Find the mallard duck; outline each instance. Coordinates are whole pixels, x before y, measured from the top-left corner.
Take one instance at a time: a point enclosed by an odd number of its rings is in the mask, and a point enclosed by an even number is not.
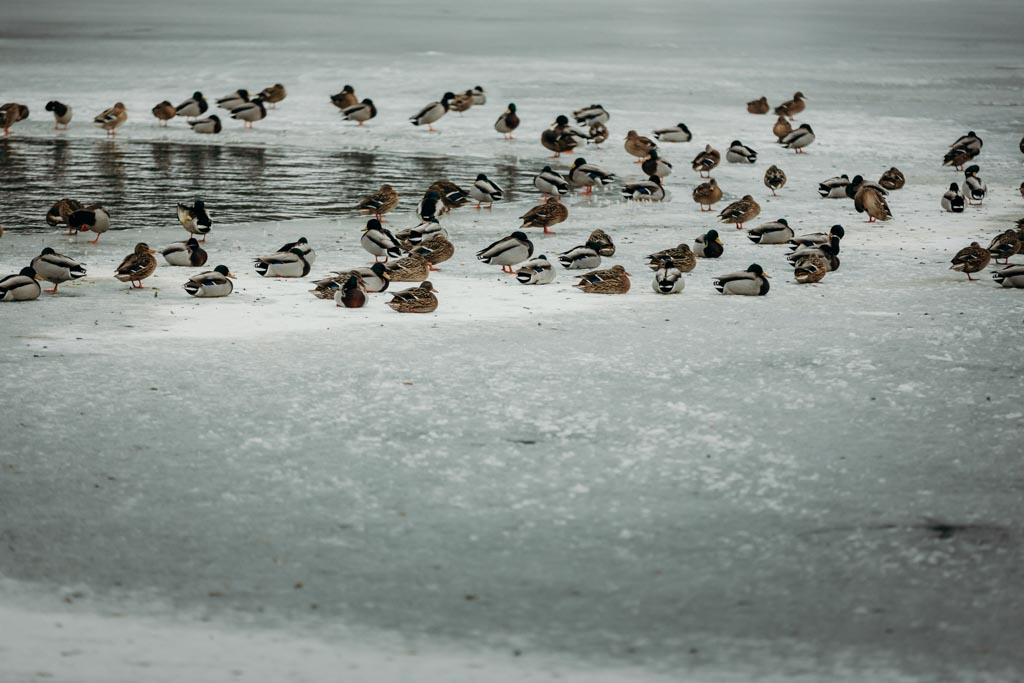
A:
[[[776,221],[762,224],[748,230],[747,235],[750,240],[756,244],[765,245],[770,245],[785,244],[794,237],[794,231],[789,227],[788,222],[785,218],[781,218]]]
[[[463,206],[469,202],[469,193],[451,181],[446,179],[442,179],[433,183],[428,189],[438,192],[444,207],[442,213],[448,213],[453,209]]]
[[[697,264],[697,256],[686,243],[680,243],[678,246],[650,254],[646,257],[649,261],[648,266],[651,270],[657,270],[665,259],[670,259],[674,267],[685,273],[693,271]]]
[[[804,99],[804,95],[800,92],[796,92],[791,100],[784,102],[775,109],[775,113],[780,116],[785,116],[792,120],[798,114],[804,111],[806,106]]]
[[[0,279],[0,301],[8,302],[33,300],[39,297],[42,291],[38,281],[38,275],[32,267],[25,267],[17,274],[8,275]]]
[[[977,165],[972,165],[965,169],[965,179],[963,185],[963,193],[969,204],[981,204],[987,193],[987,186],[978,176],[980,169]]]
[[[602,258],[600,253],[601,243],[588,242],[585,244],[574,247],[558,255],[558,260],[561,265],[567,269],[584,270],[594,269],[600,266]]]
[[[962,249],[955,255],[951,261],[952,265],[950,269],[967,274],[969,280],[973,280],[971,273],[979,272],[989,265],[991,256],[988,250],[982,247],[976,242],[972,242],[969,246]]]
[[[845,229],[840,225],[836,224],[831,227],[827,233],[822,232],[810,233],[793,237],[786,243],[790,245],[793,251],[801,247],[810,246],[816,246],[824,244],[831,244],[835,250],[835,254],[839,252],[839,242],[845,235]]]
[[[337,291],[351,274],[359,275],[367,292],[382,292],[388,289],[391,279],[390,274],[387,270],[385,264],[376,263],[369,267],[363,267],[335,273],[328,277],[315,281],[315,288],[309,291],[317,298],[326,300],[333,299]]]
[[[330,96],[331,103],[339,109],[342,110],[355,106],[359,101],[351,85],[345,85],[341,91]]]
[[[692,197],[694,201],[700,205],[702,211],[711,211],[713,205],[722,199],[723,194],[715,179],[712,178],[707,182],[700,184],[693,190]]]
[[[157,267],[157,260],[153,254],[157,253],[144,242],[139,242],[133,252],[125,257],[115,271],[115,278],[122,282],[130,282],[132,288],[143,288],[142,281],[152,275]]]
[[[365,98],[360,102],[347,107],[341,111],[344,120],[356,121],[359,126],[363,126],[365,122],[376,117],[378,112],[374,102],[369,98]]]
[[[963,170],[963,165],[972,160],[979,155],[983,145],[981,138],[973,131],[969,131],[966,135],[962,136],[950,146],[943,160],[943,166],[953,166],[958,170]]]
[[[287,96],[287,92],[285,86],[280,83],[275,83],[275,84],[264,89],[260,92],[258,97],[269,104],[274,108],[276,108],[276,104],[284,100]]]
[[[67,218],[69,230],[80,232],[89,231],[96,233],[96,238],[89,241],[94,244],[98,243],[100,236],[110,229],[110,216],[107,210],[100,205],[94,204],[73,212]]]
[[[45,105],[45,110],[52,112],[55,121],[54,130],[59,130],[61,125],[66,130],[72,118],[72,111],[71,107],[58,101],[50,101]]]
[[[587,144],[593,144],[597,146],[606,141],[610,134],[608,129],[603,123],[594,121],[588,127],[588,131]]]
[[[743,144],[738,140],[733,140],[727,151],[726,158],[729,163],[743,163],[752,164],[756,162],[757,158],[757,152],[751,148]]]
[[[802,284],[816,283],[821,281],[829,271],[828,258],[823,254],[814,254],[803,257],[794,263],[794,277],[797,283]]]
[[[29,109],[27,106],[11,102],[13,103],[6,103],[0,107],[0,125],[3,129],[5,136],[10,134],[9,128],[18,122],[27,119],[30,113]]]
[[[673,167],[670,163],[660,158],[657,150],[652,150],[647,159],[642,161],[641,169],[647,176],[658,176],[663,179],[672,174]]]
[[[580,157],[575,160],[573,165],[569,172],[568,177],[569,180],[575,187],[585,187],[583,194],[591,194],[595,186],[601,187],[613,183],[615,175],[596,165],[587,163],[586,159]]]
[[[720,258],[724,252],[724,247],[717,231],[712,229],[703,235],[698,236],[694,241],[693,251],[698,257],[707,258]]]
[[[718,276],[713,282],[713,286],[722,294],[731,295],[762,296],[767,294],[770,289],[770,284],[767,276],[760,265],[755,263],[750,265],[746,270]]]
[[[195,91],[191,97],[180,104],[176,107],[176,116],[181,116],[190,118],[199,116],[207,111],[209,106],[206,100],[201,92]]]
[[[426,259],[420,254],[412,253],[391,263],[386,266],[391,282],[421,282],[429,279],[430,266]]]
[[[452,99],[449,105],[451,110],[460,113],[462,113],[470,109],[474,105],[473,90],[468,90],[463,93],[455,95]]]
[[[747,104],[747,110],[749,114],[762,115],[767,114],[770,109],[766,96],[763,96],[756,100],[749,101]]]
[[[361,247],[375,257],[375,263],[383,256],[385,264],[391,257],[401,257],[401,247],[398,241],[390,231],[383,227],[379,220],[371,218],[361,230],[363,234],[360,240]]]
[[[892,191],[902,189],[905,185],[906,181],[905,176],[897,167],[892,167],[883,173],[879,180],[879,184],[886,189]]]
[[[123,124],[127,119],[128,115],[124,104],[118,101],[110,108],[103,111],[94,118],[93,122],[103,128],[110,137],[116,135],[116,128]]]
[[[660,177],[653,174],[645,181],[624,184],[621,191],[622,196],[629,200],[638,201],[663,201],[667,196]]]
[[[365,286],[361,278],[356,274],[350,274],[334,294],[334,300],[337,307],[354,308],[360,308],[364,306],[367,299]]]
[[[615,254],[616,248],[610,236],[603,229],[594,229],[588,238],[587,242],[599,245],[598,252],[602,257],[610,257]]]
[[[892,218],[892,213],[883,194],[879,192],[876,188],[870,185],[862,183],[854,198],[855,208],[858,213],[867,213],[869,217],[868,223],[878,220],[885,221]]]
[[[310,273],[311,265],[306,259],[302,249],[296,247],[287,252],[278,252],[264,256],[258,257],[254,260],[256,272],[263,277],[296,278],[304,277]]]
[[[363,215],[368,215],[373,214],[380,221],[384,214],[393,210],[399,204],[399,194],[390,184],[382,184],[378,190],[363,198],[355,207],[358,212]]]
[[[605,110],[601,104],[593,104],[577,110],[573,112],[573,116],[577,123],[589,126],[596,122],[606,124],[610,118],[609,113]]]
[[[472,88],[471,91],[473,98],[473,102],[475,106],[485,105],[487,100],[486,94],[482,86],[478,85]]]
[[[950,184],[949,188],[943,195],[941,201],[942,208],[947,212],[962,213],[965,208],[965,197],[960,193],[959,186],[955,182]]]
[[[533,178],[533,185],[547,197],[548,195],[557,196],[563,195],[569,193],[569,186],[564,177],[549,166],[545,166],[539,174]]]
[[[153,114],[161,123],[161,127],[167,127],[168,121],[176,117],[178,111],[170,102],[165,100],[154,106],[151,110]]]
[[[450,259],[454,255],[455,249],[454,243],[450,241],[445,233],[437,233],[413,248],[410,253],[423,257],[427,262],[430,270],[434,271],[441,270],[435,266]]]
[[[257,96],[250,101],[232,109],[230,114],[233,119],[244,121],[244,128],[253,128],[253,123],[263,119],[268,115],[262,97]]]
[[[477,253],[477,258],[484,263],[502,265],[502,272],[514,273],[512,266],[527,260],[533,255],[534,245],[522,231],[515,231],[510,235],[491,244]]]
[[[687,126],[683,123],[679,123],[673,126],[652,131],[654,136],[659,142],[688,142],[692,140],[692,135]]]
[[[239,89],[216,100],[216,106],[229,111],[249,101],[250,100],[249,93],[246,89]]]
[[[182,203],[177,203],[177,214],[179,221],[185,230],[189,233],[202,236],[202,241],[205,242],[206,236],[212,229],[212,220],[205,208],[205,202],[200,199],[196,199],[191,205]]]
[[[64,255],[56,253],[51,247],[45,247],[41,253],[32,260],[30,264],[40,279],[54,284],[53,288],[46,293],[56,293],[61,283],[85,277],[86,273],[84,265]]]
[[[571,286],[581,290],[586,293],[605,294],[624,294],[628,292],[631,286],[630,275],[622,265],[616,265],[609,269],[594,271],[578,276],[579,281]]]
[[[520,125],[520,120],[516,112],[516,104],[510,103],[505,111],[496,121],[494,127],[497,132],[502,133],[505,140],[514,140],[513,133]]]
[[[308,263],[313,266],[318,256],[315,251],[309,244],[307,238],[301,236],[298,240],[286,243],[276,250],[275,253],[283,253],[290,252],[294,249],[299,249]]]
[[[692,169],[697,172],[703,177],[710,177],[710,171],[719,165],[721,158],[720,153],[709,145],[706,145],[705,149],[696,156],[691,163]]]
[[[783,139],[791,133],[793,129],[790,123],[783,116],[779,116],[773,127],[773,133],[776,137],[777,141],[781,143]]]
[[[735,224],[736,229],[743,229],[743,224],[751,220],[760,214],[760,206],[751,195],[746,195],[740,200],[733,202],[720,212],[719,217],[720,222]]]
[[[637,157],[641,160],[646,159],[652,151],[657,150],[657,145],[649,138],[639,135],[636,130],[629,130],[625,140],[624,147],[628,154]]]
[[[425,281],[417,287],[404,290],[393,294],[393,299],[386,304],[398,313],[430,313],[435,311],[438,305],[438,301],[431,281]]]
[[[479,202],[475,208],[480,209],[485,202],[489,205],[485,208],[492,209],[494,201],[502,199],[504,194],[502,188],[492,181],[485,174],[480,173],[469,190],[469,196]]]
[[[218,134],[222,132],[222,124],[218,115],[212,115],[206,118],[194,120],[188,122],[194,132],[200,134]]]
[[[991,274],[996,283],[1006,288],[1024,288],[1024,264],[1013,264],[1005,267]]]
[[[447,113],[449,109],[450,102],[454,97],[453,92],[446,92],[440,101],[431,102],[409,119],[413,125],[418,126],[426,124],[429,132],[437,132],[431,125],[437,121]]]
[[[549,228],[566,220],[569,214],[568,208],[561,203],[554,197],[549,197],[545,203],[532,208],[525,214],[519,217],[523,222],[519,229],[526,228],[539,227],[544,229],[544,234],[554,234]]]
[[[202,298],[216,298],[228,296],[233,292],[233,285],[232,281],[235,277],[226,265],[219,265],[212,271],[207,271],[192,276],[183,286],[186,292],[193,297]]]
[[[429,222],[423,222],[414,227],[393,233],[396,239],[404,251],[411,251],[413,247],[439,234],[448,237],[448,233],[439,223]]]
[[[834,199],[847,197],[846,188],[851,183],[847,175],[843,175],[831,178],[820,183],[818,189],[819,195],[823,198],[832,198]]]
[[[785,185],[787,181],[787,177],[784,171],[775,165],[771,165],[766,171],[763,179],[764,185],[771,190],[773,195],[777,194],[777,190],[782,189]]]
[[[536,258],[520,264],[516,270],[516,275],[517,279],[521,284],[528,285],[539,285],[548,284],[555,280],[556,276],[556,271],[545,255],[541,255]]]
[[[553,123],[552,127],[542,132],[540,140],[543,147],[555,153],[551,158],[558,158],[563,153],[568,153],[577,147],[587,135],[573,128],[569,124],[568,118],[560,114]]]
[[[665,257],[655,271],[652,283],[652,288],[654,292],[661,294],[672,294],[681,292],[685,287],[686,282],[681,271],[675,267],[672,258]]]
[[[834,271],[839,269],[841,263],[838,257],[839,248],[837,239],[833,238],[829,243],[800,247],[789,253],[786,258],[790,263],[795,265],[809,257],[822,257],[825,261],[827,271]]]
[[[794,149],[796,153],[800,154],[804,153],[804,148],[814,142],[815,138],[814,133],[809,124],[803,124],[792,131],[781,139],[780,143],[784,147],[790,149]]]
[[[174,243],[164,248],[161,252],[166,262],[172,266],[199,267],[205,265],[208,259],[208,254],[202,248],[199,243],[194,237],[190,237],[187,241]]]
[[[436,190],[428,190],[418,204],[417,209],[417,215],[422,222],[433,223],[438,223],[438,215],[444,208],[441,197],[441,193]]]
[[[844,189],[846,196],[852,200],[855,200],[857,193],[864,188],[870,188],[876,191],[881,197],[888,197],[888,191],[880,185],[870,181],[866,181],[862,176],[858,174],[846,185]]]
[[[988,248],[989,253],[998,265],[999,259],[1003,259],[1003,264],[1008,266],[1008,259],[1021,251],[1022,244],[1017,232],[1013,229],[1008,229],[1001,234],[996,236],[991,242]],[[39,272],[39,267],[35,269]]]
[[[50,226],[67,225],[69,217],[72,213],[83,208],[82,204],[76,200],[69,198],[63,198],[54,203],[47,213],[45,219]],[[78,232],[77,230],[69,230],[69,235]]]

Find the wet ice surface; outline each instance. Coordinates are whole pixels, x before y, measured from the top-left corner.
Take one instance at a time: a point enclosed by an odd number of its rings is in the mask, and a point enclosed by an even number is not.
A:
[[[518,11],[539,36],[513,59],[490,23],[464,18],[426,40],[402,21],[375,47],[358,28],[373,9],[349,8],[352,34],[335,49],[320,31],[270,43],[264,58],[244,39],[210,41],[222,24],[201,21],[195,54],[108,64],[109,50],[188,35],[169,7],[150,8],[162,30],[94,41],[120,6],[100,5],[74,55],[52,50],[52,5],[18,24],[31,41],[5,34],[0,53],[14,68],[3,96],[33,105],[33,115],[1,147],[0,170],[24,185],[1,195],[0,272],[13,272],[47,244],[88,263],[90,277],[34,304],[0,306],[4,430],[0,439],[0,565],[5,633],[0,659],[18,675],[52,672],[61,680],[181,680],[195,664],[207,679],[306,680],[351,670],[352,680],[541,680],[567,678],[737,680],[771,675],[809,680],[1012,679],[1021,676],[1021,523],[1020,293],[949,273],[949,256],[972,240],[985,241],[1020,216],[1019,48],[1006,35],[1020,11],[997,3],[945,29],[946,2],[885,8],[892,20],[837,41],[828,26],[863,27],[858,11],[834,18],[793,3],[802,24],[779,21],[768,44],[799,34],[782,70],[751,73],[761,38],[698,65],[686,48],[703,31],[724,41],[720,17],[674,15],[663,4],[640,7],[656,39],[631,26],[608,32],[610,59]],[[459,252],[434,278],[442,304],[435,316],[397,316],[374,297],[363,311],[343,311],[308,296],[309,282],[258,279],[250,257],[305,234],[321,254],[314,273],[365,263],[350,199],[390,178],[409,189],[392,227],[409,227],[414,195],[442,173],[464,183],[482,169],[516,185],[548,162],[535,138],[555,115],[594,100],[612,110],[612,141],[585,156],[630,180],[638,173],[620,148],[623,132],[688,122],[696,140],[666,147],[675,202],[646,208],[621,204],[614,193],[568,200],[570,219],[536,244],[549,256],[579,243],[597,226],[610,231],[635,282],[629,296],[603,298],[574,292],[563,270],[553,286],[524,289],[475,260],[472,253],[512,229],[533,198],[525,193],[487,213],[461,209],[445,221]],[[755,194],[765,222],[785,215],[802,232],[846,225],[841,270],[814,287],[793,285],[779,248],[755,246],[729,227],[723,259],[698,264],[681,296],[653,295],[640,257],[711,228],[688,197],[697,180],[685,164],[706,141],[720,148],[736,137],[762,152],[753,168],[725,164],[715,174],[729,197]],[[234,297],[217,301],[189,301],[180,287],[190,270],[163,267],[136,293],[107,276],[139,238],[157,247],[184,237],[164,206],[200,192],[212,198],[211,264],[227,263],[240,275]],[[290,97],[250,134],[232,124],[216,141],[157,127],[145,113],[160,98],[178,102],[198,86],[211,96],[278,80],[288,83]],[[818,200],[815,183],[843,171],[874,177],[894,163],[907,173],[909,186],[891,197],[895,221],[867,227],[847,202]],[[946,145],[971,127],[986,140],[980,163],[992,193],[983,207],[953,217],[938,210],[940,192],[960,175],[937,166]],[[746,115],[742,104],[764,92],[772,103],[800,88],[819,141],[799,158],[770,144],[771,118]],[[95,247],[45,230],[41,219],[53,197],[120,201],[113,230]],[[442,135],[426,136],[403,119],[445,89],[479,83],[492,92],[488,106],[441,120]],[[325,97],[350,81],[383,110],[368,131],[342,126]],[[764,300],[717,296],[709,280],[756,261],[775,277]],[[115,144],[88,128],[86,113],[121,98],[135,114]],[[59,93],[78,111],[64,148],[54,142],[42,104]],[[519,142],[504,144],[490,126],[510,99],[525,115]],[[572,23],[580,41],[619,16],[599,4]],[[773,162],[790,176],[780,197],[770,198],[760,179]],[[234,31],[250,36],[270,10],[257,4]],[[739,30],[752,37],[764,10],[756,4]],[[51,173],[62,148],[70,154],[62,174]]]

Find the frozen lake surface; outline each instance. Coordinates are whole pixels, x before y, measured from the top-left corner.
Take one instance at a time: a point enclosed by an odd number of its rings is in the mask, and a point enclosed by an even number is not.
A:
[[[855,681],[1018,680],[1024,675],[1024,534],[1019,434],[1024,423],[1021,293],[947,271],[951,255],[971,241],[986,242],[1022,216],[1022,6],[1013,2],[809,3],[523,3],[343,4],[61,2],[6,7],[0,42],[5,78],[1,100],[29,103],[33,114],[0,143],[0,274],[15,272],[45,245],[86,262],[90,276],[32,304],[0,306],[0,681],[420,681]],[[574,291],[564,270],[550,287],[524,288],[474,259],[474,252],[512,230],[536,198],[528,179],[550,161],[536,139],[556,115],[595,101],[609,108],[611,140],[582,154],[630,181],[639,175],[620,142],[625,133],[687,122],[695,140],[665,147],[674,202],[629,206],[615,192],[567,198],[571,217],[550,237],[533,236],[539,252],[553,256],[603,227],[620,247],[614,258],[636,276],[628,296],[603,298]],[[404,195],[391,227],[411,227],[416,198],[440,176],[466,184],[483,171],[513,192],[491,211],[458,210],[444,221],[459,251],[433,278],[442,304],[431,316],[397,316],[375,295],[364,310],[344,311],[308,295],[309,281],[260,280],[250,258],[303,235],[319,250],[314,275],[365,263],[352,201],[387,181]],[[714,173],[729,199],[752,193],[763,204],[758,223],[786,216],[799,233],[845,225],[841,268],[818,285],[796,286],[779,247],[756,246],[726,225],[724,257],[699,263],[677,298],[653,295],[641,257],[718,227],[689,200],[697,179],[687,163],[707,142],[722,150],[737,138],[762,153],[755,166],[722,165]],[[138,240],[158,247],[183,238],[172,204],[202,195],[217,221],[206,248],[239,275],[233,297],[190,301],[180,287],[192,270],[161,266],[138,292],[109,276]],[[179,120],[160,130],[148,110],[157,102],[279,82],[290,96],[251,132],[232,121],[214,139],[192,135]],[[908,186],[890,197],[894,221],[867,226],[848,201],[820,200],[816,183],[841,172],[874,178],[894,164],[907,173]],[[938,197],[963,175],[939,166],[947,145],[971,128],[986,140],[979,162],[991,196],[961,216],[941,213]],[[763,93],[775,103],[802,89],[818,141],[801,157],[773,145],[771,117],[750,116],[743,105]],[[48,228],[41,220],[52,201],[65,194],[111,206],[115,228],[95,246]],[[490,94],[488,105],[442,119],[436,136],[408,125],[406,117],[445,91],[480,83]],[[720,297],[710,280],[756,261],[774,278],[767,298]],[[350,82],[382,112],[365,130],[341,123],[326,97]],[[88,119],[120,98],[131,117],[112,143]],[[514,143],[503,142],[491,125],[510,100],[525,121]],[[57,97],[77,112],[69,132],[55,133],[43,103]],[[790,176],[777,198],[760,181],[771,163]]]

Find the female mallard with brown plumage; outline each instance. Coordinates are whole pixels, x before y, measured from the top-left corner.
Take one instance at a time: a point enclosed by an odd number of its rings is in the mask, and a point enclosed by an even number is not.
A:
[[[766,97],[762,96],[760,99],[754,100],[747,103],[747,111],[751,114],[762,115],[767,114],[770,108]]]
[[[543,228],[545,234],[555,234],[548,228],[566,220],[569,214],[568,208],[561,203],[554,197],[549,197],[544,204],[536,206],[520,217],[523,222],[520,228],[537,227]]]
[[[264,89],[260,92],[258,97],[272,106],[272,108],[276,108],[277,103],[284,100],[287,96],[287,92],[285,87],[282,83],[277,83]]]
[[[712,178],[708,181],[697,186],[692,193],[693,200],[700,205],[701,211],[711,211],[713,205],[722,199],[723,193],[716,180]]]
[[[971,273],[979,272],[989,265],[991,256],[988,250],[982,247],[976,242],[972,242],[969,246],[962,249],[953,257],[950,269],[966,274],[969,280],[973,280]]]
[[[642,163],[642,161],[648,157],[651,152],[657,149],[657,145],[649,138],[639,135],[636,130],[630,130],[627,134],[624,144],[625,151],[631,155],[639,158],[638,163]]]
[[[779,116],[773,127],[773,134],[778,138],[776,139],[780,142],[793,131],[792,127],[785,117]]]
[[[751,195],[746,195],[742,199],[732,203],[722,210],[719,216],[720,222],[735,224],[736,229],[743,229],[743,224],[754,218],[760,214],[760,206]]]
[[[435,294],[436,291],[430,281],[425,281],[418,287],[412,288],[399,292],[393,293],[393,299],[386,304],[398,313],[430,313],[436,310],[438,304],[438,300]]]
[[[804,111],[806,107],[804,95],[800,92],[796,92],[791,100],[784,102],[775,109],[775,113],[780,116],[785,116],[792,120],[798,114]]]
[[[474,96],[472,90],[468,90],[463,93],[458,94],[452,99],[449,105],[451,110],[460,113],[467,111],[474,105]]]
[[[1003,259],[1004,265],[1008,265],[1008,259],[1021,251],[1022,245],[1020,238],[1016,230],[1012,229],[1008,229],[1001,234],[996,236],[990,243],[988,250],[993,259],[998,263],[998,259]]]
[[[54,203],[47,213],[45,219],[50,226],[67,225],[70,215],[76,211],[83,209],[83,205],[76,200],[69,198],[63,198]],[[69,231],[67,235],[77,234],[78,230],[72,230],[69,225]]]
[[[697,261],[697,256],[686,243],[681,243],[676,247],[667,249],[648,255],[647,258],[649,260],[648,267],[652,270],[656,270],[660,267],[663,260],[667,258],[671,260],[674,267],[684,273],[690,272],[696,267]]]
[[[719,165],[721,158],[721,154],[710,145],[706,145],[705,149],[696,156],[691,163],[692,170],[697,171],[702,177],[710,177],[710,171]]]
[[[435,266],[450,259],[455,254],[455,248],[454,243],[450,241],[445,233],[441,232],[437,232],[413,248],[410,252],[411,255],[417,255],[422,257],[427,262],[429,271],[434,271],[441,270]]]
[[[351,85],[345,85],[341,91],[330,96],[331,103],[339,109],[343,110],[360,103]]]
[[[5,136],[10,134],[9,128],[16,123],[28,118],[30,112],[27,106],[12,102],[3,104],[0,108],[0,127],[2,127]]]
[[[435,182],[428,188],[428,192],[435,191],[439,193],[444,208],[441,213],[448,213],[454,208],[458,208],[470,202],[469,193],[451,181],[446,179],[442,179]]]
[[[879,185],[888,190],[898,190],[904,188],[906,181],[905,176],[897,167],[892,167],[883,173],[879,180]]]
[[[154,273],[157,267],[157,260],[154,255],[156,252],[143,242],[136,244],[134,252],[125,257],[115,271],[115,276],[119,281],[131,283],[132,288],[143,288],[142,281]]]
[[[607,294],[624,294],[628,292],[631,284],[628,272],[620,265],[616,265],[609,269],[595,271],[579,276],[579,281],[571,286],[581,290],[586,293]]]
[[[159,103],[152,108],[152,113],[161,123],[161,127],[167,127],[167,122],[175,118],[178,112],[173,104],[166,100]]]
[[[870,184],[862,183],[854,196],[854,205],[858,213],[867,213],[869,217],[868,224],[877,220],[885,221],[892,218],[892,213],[883,194]]]
[[[778,190],[785,186],[787,179],[785,172],[777,166],[773,165],[766,170],[763,181],[765,185],[771,190],[773,195],[776,195]]]
[[[797,283],[804,284],[820,282],[825,276],[829,269],[827,257],[823,254],[810,254],[794,262],[794,277]]]
[[[391,282],[421,282],[429,279],[430,266],[425,258],[421,254],[412,253],[391,263],[386,266]]]
[[[382,215],[394,209],[399,204],[399,194],[393,187],[388,184],[383,184],[379,189],[362,199],[356,207],[360,214],[367,215],[373,214],[378,220],[382,220]]]
[[[94,122],[106,131],[108,135],[112,136],[116,135],[116,128],[123,124],[127,119],[127,112],[124,104],[118,101],[114,106],[102,112],[94,118]]]
[[[597,146],[606,141],[610,134],[608,129],[603,122],[594,121],[589,124],[588,133],[587,144],[593,144]]]

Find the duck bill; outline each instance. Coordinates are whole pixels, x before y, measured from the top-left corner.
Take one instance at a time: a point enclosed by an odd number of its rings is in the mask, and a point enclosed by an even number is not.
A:
[[[233,273],[229,272],[225,276],[231,279],[237,279],[235,275]]]

